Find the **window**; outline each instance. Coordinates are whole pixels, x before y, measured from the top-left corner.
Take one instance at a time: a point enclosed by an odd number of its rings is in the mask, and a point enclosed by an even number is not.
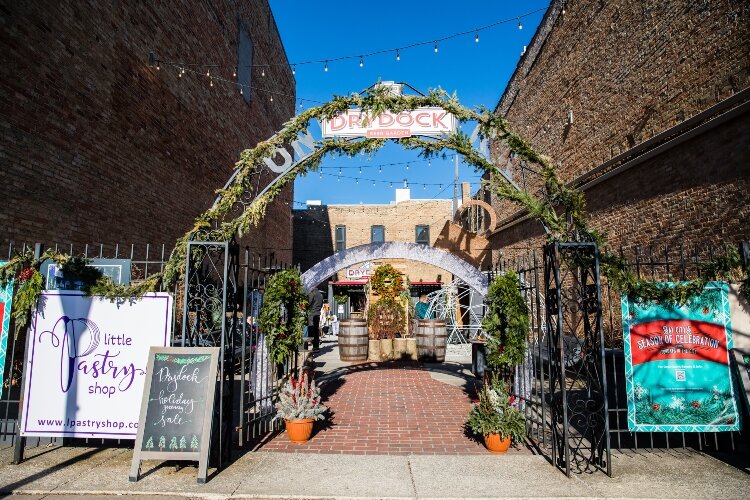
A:
[[[417,244],[430,245],[429,230],[429,225],[417,225],[415,228],[416,235],[415,240]]]
[[[385,241],[385,230],[384,226],[380,225],[371,226],[371,243],[381,243]]]
[[[238,88],[235,90],[239,93],[242,88],[242,96],[247,104],[251,102],[251,73],[253,61],[253,45],[249,33],[244,27],[240,26],[239,35],[239,40],[237,56],[237,78]]]
[[[335,228],[335,249],[337,252],[346,249],[346,225],[337,225]]]

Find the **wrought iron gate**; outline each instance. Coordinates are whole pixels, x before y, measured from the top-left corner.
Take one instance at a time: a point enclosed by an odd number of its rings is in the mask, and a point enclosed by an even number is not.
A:
[[[611,452],[610,447],[605,364],[598,249],[595,243],[551,243],[544,247],[544,270],[546,329],[548,334],[549,384],[546,400],[549,404],[552,436],[552,462],[570,477],[571,471],[580,472],[602,470],[611,476]]]
[[[220,347],[217,381],[218,385],[213,417],[211,461],[220,469],[231,461],[231,444],[233,437],[233,421],[235,333],[237,329],[238,254],[239,249],[235,241],[215,242],[190,240],[186,244],[186,271],[183,290],[183,306],[181,346]]]

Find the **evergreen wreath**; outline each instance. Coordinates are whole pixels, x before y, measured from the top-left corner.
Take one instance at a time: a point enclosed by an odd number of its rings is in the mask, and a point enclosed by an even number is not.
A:
[[[489,309],[482,323],[483,329],[488,338],[486,346],[486,357],[489,365],[497,368],[517,366],[523,362],[526,352],[526,341],[530,326],[529,314],[527,305],[521,294],[519,277],[514,271],[495,277],[489,288],[486,300]]]
[[[405,290],[402,274],[395,269],[391,264],[385,264],[378,267],[373,275],[370,279],[370,285],[372,292],[379,296],[380,300],[395,299]]]
[[[306,313],[308,301],[304,291],[299,271],[295,269],[288,269],[276,273],[269,278],[265,291],[259,318],[259,325],[261,330],[266,336],[271,358],[278,363],[283,363],[293,354],[302,343],[303,331],[307,321]]]

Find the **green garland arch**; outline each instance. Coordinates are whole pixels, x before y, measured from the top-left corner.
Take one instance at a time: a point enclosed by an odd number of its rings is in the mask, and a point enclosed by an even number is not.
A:
[[[483,137],[503,142],[518,158],[540,166],[544,183],[542,196],[537,198],[507,182],[496,166],[473,148],[469,137],[460,131],[437,140],[409,137],[393,140],[410,150],[419,150],[422,157],[430,158],[451,150],[461,155],[466,163],[474,167],[476,171],[489,174],[491,180],[489,186],[500,198],[508,200],[527,210],[530,216],[543,224],[550,240],[565,241],[595,241],[604,249],[605,237],[588,226],[585,215],[585,199],[582,192],[567,187],[557,176],[551,159],[537,152],[520,136],[511,130],[505,118],[484,108],[474,111],[460,104],[457,97],[437,88],[422,96],[391,95],[386,88],[376,87],[365,93],[334,97],[329,103],[303,111],[286,123],[281,131],[270,139],[242,152],[235,166],[235,181],[227,188],[217,190],[218,203],[196,218],[193,227],[179,239],[163,270],[144,281],[130,286],[117,285],[104,278],[99,278],[88,287],[87,292],[111,298],[141,296],[146,292],[171,288],[185,273],[185,260],[187,241],[196,237],[206,240],[224,241],[243,234],[261,221],[268,206],[288,183],[297,177],[317,170],[323,158],[330,154],[353,156],[363,152],[375,152],[384,145],[387,139],[365,139],[358,141],[327,139],[317,142],[317,149],[278,179],[266,192],[255,198],[238,217],[228,219],[233,206],[248,189],[252,174],[263,166],[263,158],[272,158],[277,148],[296,140],[299,134],[307,130],[312,120],[328,119],[353,107],[374,116],[386,111],[396,113],[413,110],[420,107],[439,107],[454,115],[459,123],[475,120]],[[613,254],[603,254],[601,269],[612,285],[629,294],[638,294],[653,299],[680,301],[699,292],[711,277],[707,275],[690,283],[671,288],[659,287],[658,283],[637,279],[629,270],[624,260]],[[704,265],[705,270],[716,272],[716,278],[738,277],[742,284],[742,293],[750,297],[750,276],[741,268],[738,252],[730,252],[727,258],[716,260]],[[6,282],[16,274],[20,259],[13,259],[0,269],[0,279]],[[27,289],[29,300],[14,301],[14,308],[32,307],[41,288]],[[64,260],[71,257],[60,253],[44,252],[48,258]],[[33,263],[36,270],[42,263],[38,261]]]

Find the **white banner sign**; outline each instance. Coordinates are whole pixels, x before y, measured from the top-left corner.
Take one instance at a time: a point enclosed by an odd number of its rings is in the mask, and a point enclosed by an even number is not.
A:
[[[112,302],[101,297],[88,297],[73,291],[43,291],[30,329],[27,353],[21,434],[27,436],[85,437],[135,439],[149,350],[149,346],[167,346],[171,330],[172,300],[168,293],[152,293],[134,301]]]
[[[346,269],[346,275],[347,279],[353,279],[355,280],[368,278],[374,274],[374,270],[370,269]]]
[[[439,136],[452,133],[456,130],[456,121],[454,116],[441,108],[431,107],[427,107],[399,113],[383,113],[374,117],[370,117],[357,109],[352,109],[321,122],[323,138],[340,137],[394,138],[409,137],[414,135],[431,136]]]

